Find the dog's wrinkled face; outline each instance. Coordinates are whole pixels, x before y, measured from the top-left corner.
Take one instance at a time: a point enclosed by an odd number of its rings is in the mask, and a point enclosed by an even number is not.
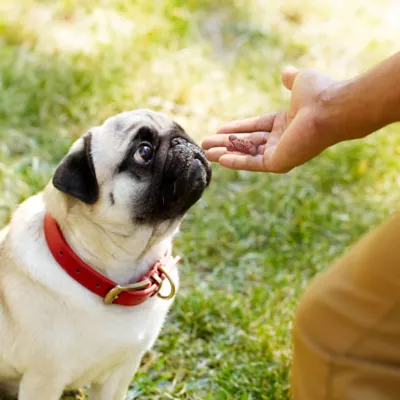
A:
[[[101,126],[92,129],[74,144],[57,169],[53,178],[53,184],[59,190],[87,204],[108,223],[154,223],[180,219],[184,214],[201,196],[211,179],[211,167],[200,147],[195,144],[182,128],[163,114],[144,109],[120,114],[109,119]]]

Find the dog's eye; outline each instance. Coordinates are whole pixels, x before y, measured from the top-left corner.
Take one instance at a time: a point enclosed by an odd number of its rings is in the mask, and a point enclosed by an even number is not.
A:
[[[142,164],[148,163],[152,158],[154,153],[153,148],[149,145],[146,144],[142,144],[136,151],[134,155],[134,158],[137,163]]]

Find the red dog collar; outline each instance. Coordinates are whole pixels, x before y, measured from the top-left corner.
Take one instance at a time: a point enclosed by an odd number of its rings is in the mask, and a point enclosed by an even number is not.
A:
[[[173,258],[168,254],[161,260],[157,262],[150,268],[149,272],[136,283],[122,286],[99,273],[78,257],[67,243],[56,220],[47,212],[44,219],[44,232],[48,246],[53,256],[60,266],[74,279],[89,290],[103,298],[105,304],[117,304],[125,306],[132,306],[140,304],[156,294],[163,299],[169,299],[173,297],[175,293],[175,286],[173,281],[169,274],[170,270],[180,261],[180,257]],[[165,279],[169,281],[171,288],[170,294],[166,296],[161,295],[160,290]]]

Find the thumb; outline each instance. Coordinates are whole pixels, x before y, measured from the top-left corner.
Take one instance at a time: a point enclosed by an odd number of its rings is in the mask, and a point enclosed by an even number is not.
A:
[[[284,85],[287,89],[291,90],[293,86],[293,84],[300,70],[292,66],[287,66],[282,72],[282,81]]]

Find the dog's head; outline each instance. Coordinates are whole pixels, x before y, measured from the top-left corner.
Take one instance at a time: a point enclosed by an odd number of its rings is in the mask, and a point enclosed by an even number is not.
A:
[[[55,188],[86,205],[107,223],[126,224],[149,224],[160,223],[166,220],[180,220],[184,214],[201,196],[211,179],[211,168],[202,151],[180,126],[163,114],[146,110],[137,110],[117,115],[105,121],[103,125],[93,128],[81,138],[76,141],[57,168],[53,178],[53,184]]]

